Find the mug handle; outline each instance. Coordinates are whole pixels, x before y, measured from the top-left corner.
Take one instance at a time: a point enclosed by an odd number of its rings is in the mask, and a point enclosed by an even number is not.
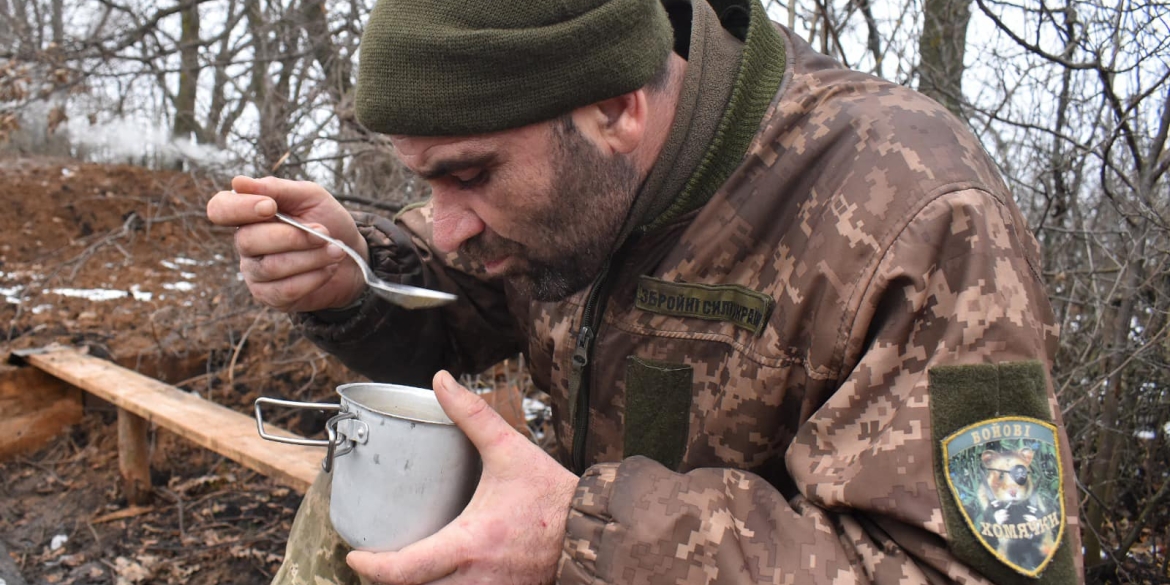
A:
[[[265,431],[262,410],[262,405],[267,404],[284,407],[332,411],[340,411],[340,404],[299,402],[263,397],[255,399],[254,406],[255,417],[259,434],[264,439],[276,442],[304,446],[324,446],[332,448],[333,444],[331,440],[319,440],[299,438],[284,437],[270,434]]]

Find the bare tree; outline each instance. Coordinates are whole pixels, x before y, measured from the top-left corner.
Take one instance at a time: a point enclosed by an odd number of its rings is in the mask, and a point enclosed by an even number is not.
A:
[[[962,84],[967,29],[970,18],[969,0],[926,0],[923,25],[919,40],[919,91],[941,103],[958,116],[963,117],[962,104],[963,99]]]
[[[1085,559],[1100,579],[1134,578],[1167,558],[1142,561],[1129,555],[1137,535],[1152,526],[1166,526],[1170,520],[1164,509],[1148,506],[1164,498],[1170,462],[1165,449],[1148,449],[1146,442],[1170,432],[1170,347],[1167,342],[1167,308],[1170,303],[1170,218],[1166,144],[1170,120],[1170,72],[1166,64],[1166,36],[1148,25],[1166,16],[1164,7],[1127,2],[1109,6],[1073,1],[1056,6],[1041,2],[1012,3],[976,0],[979,10],[1003,36],[987,61],[1002,84],[991,93],[999,98],[970,105],[978,128],[994,138],[1002,160],[1014,161],[1009,176],[1046,249],[1045,266],[1064,339],[1055,374],[1078,465],[1082,489]]]
[[[199,5],[193,4],[181,11],[180,63],[178,89],[174,102],[175,113],[174,117],[173,136],[177,138],[196,139],[202,142],[203,133],[196,119],[196,104],[198,89],[198,80],[201,68],[199,60],[200,46],[200,22]]]
[[[13,49],[12,44],[14,39],[13,30],[13,19],[12,12],[9,6],[9,0],[0,0],[0,51],[5,52],[9,52]]]
[[[51,0],[49,9],[50,13],[51,33],[52,42],[55,46],[59,46],[65,41],[64,22],[64,9],[63,0]]]

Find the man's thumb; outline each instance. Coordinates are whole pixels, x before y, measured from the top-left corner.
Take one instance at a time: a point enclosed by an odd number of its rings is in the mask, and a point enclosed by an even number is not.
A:
[[[486,456],[486,451],[490,446],[512,434],[517,434],[507,422],[480,397],[459,384],[446,370],[438,372],[434,377],[433,383],[436,396],[445,413],[470,439],[482,456]]]
[[[277,204],[280,210],[296,215],[306,208],[315,205],[328,197],[327,193],[317,185],[273,177],[266,177],[258,179],[244,176],[233,177],[232,184],[233,190],[241,194],[262,195],[273,199]]]

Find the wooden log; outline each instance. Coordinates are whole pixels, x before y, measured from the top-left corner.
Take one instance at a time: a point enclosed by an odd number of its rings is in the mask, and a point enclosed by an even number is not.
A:
[[[175,434],[223,455],[302,492],[310,485],[319,472],[324,449],[271,443],[260,438],[253,418],[104,360],[68,348],[24,356],[28,363]],[[287,437],[297,436],[269,425],[265,432]]]
[[[0,462],[19,454],[32,452],[42,447],[62,432],[67,427],[80,421],[82,414],[81,398],[76,396],[63,398],[47,406],[31,412],[10,416],[5,412],[0,422]]]
[[[117,425],[118,433],[119,467],[123,480],[124,492],[130,504],[140,506],[147,504],[151,496],[151,485],[149,455],[149,432],[150,424],[146,419],[119,407]]]
[[[81,421],[82,414],[81,390],[36,368],[0,366],[0,461],[41,448],[68,427]]]

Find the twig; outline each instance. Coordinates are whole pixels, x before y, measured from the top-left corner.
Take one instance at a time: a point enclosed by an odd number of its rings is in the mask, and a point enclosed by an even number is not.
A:
[[[116,244],[117,240],[132,234],[136,226],[144,220],[135,212],[131,212],[123,223],[118,229],[110,231],[103,237],[88,246],[81,252],[64,263],[65,265],[73,264],[73,268],[69,275],[70,280],[75,279],[77,274],[84,265],[86,260],[95,253],[98,249],[107,244]]]
[[[64,486],[70,485],[53,470],[39,463],[31,461],[22,457],[15,460],[16,462],[39,469],[52,476],[53,479]]]
[[[228,372],[228,386],[229,391],[235,387],[235,380],[234,373],[239,355],[245,342],[260,320],[266,313],[266,311],[259,311],[250,325],[245,331],[240,340],[233,349],[233,353],[229,363]]]
[[[1140,534],[1153,511],[1159,507],[1163,499],[1170,495],[1170,479],[1163,482],[1162,486],[1159,490],[1146,504],[1136,519],[1130,532],[1123,540],[1121,544],[1113,555],[1115,559],[1118,558],[1125,558],[1129,551],[1139,538]]]
[[[179,494],[158,486],[157,491],[170,499],[176,504],[178,516],[178,525],[180,538],[185,538],[184,503],[182,498]]]
[[[349,195],[335,195],[334,197],[339,201],[359,204],[384,210],[396,213],[404,207],[400,204],[392,204],[361,197]]]
[[[87,520],[86,524],[90,531],[95,541],[97,548],[102,549],[102,543],[101,539],[96,530],[91,522]]]

